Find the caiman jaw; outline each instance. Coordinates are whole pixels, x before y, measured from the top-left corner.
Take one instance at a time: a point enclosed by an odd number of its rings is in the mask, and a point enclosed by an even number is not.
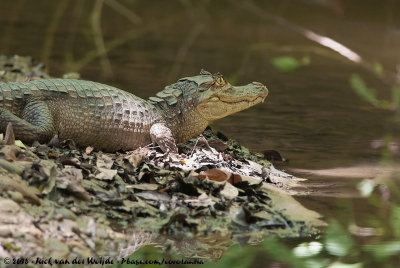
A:
[[[230,86],[214,91],[210,89],[209,92],[205,92],[202,94],[208,93],[210,97],[203,98],[200,102],[197,107],[198,112],[202,115],[204,119],[210,122],[224,117],[237,112],[241,111],[264,101],[268,94],[267,88],[262,83],[254,82],[245,86],[236,87]]]

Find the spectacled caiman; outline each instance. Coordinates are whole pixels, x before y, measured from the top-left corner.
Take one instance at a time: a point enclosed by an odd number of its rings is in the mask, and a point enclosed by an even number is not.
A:
[[[203,70],[199,75],[180,79],[175,83],[166,87],[147,101],[127,92],[108,85],[88,81],[68,79],[45,79],[26,82],[18,82],[0,83],[0,132],[4,133],[10,121],[13,126],[15,136],[25,142],[47,142],[56,134],[62,139],[73,139],[78,146],[92,146],[97,149],[106,151],[129,150],[150,144],[158,144],[164,152],[177,152],[176,142],[183,142],[198,135],[213,121],[245,109],[264,101],[268,93],[267,87],[257,81],[244,86],[231,86],[220,73],[212,74]]]

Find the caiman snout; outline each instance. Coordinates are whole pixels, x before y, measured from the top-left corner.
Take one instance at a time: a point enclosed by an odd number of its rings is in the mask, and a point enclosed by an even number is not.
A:
[[[260,96],[264,99],[262,101],[263,103],[268,94],[268,90],[266,86],[259,82],[253,82],[249,85],[255,86],[258,91],[260,92],[259,95]]]

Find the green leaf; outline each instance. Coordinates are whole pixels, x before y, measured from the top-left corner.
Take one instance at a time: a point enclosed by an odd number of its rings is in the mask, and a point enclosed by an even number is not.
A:
[[[390,109],[391,105],[391,103],[387,100],[381,100],[380,103],[380,107],[383,109]]]
[[[212,263],[207,263],[207,267],[215,268],[219,267],[226,268],[234,267],[243,268],[250,267],[251,265],[254,261],[256,255],[257,249],[253,247],[252,251],[240,249],[239,245],[232,245],[225,253],[218,262]],[[247,249],[249,249],[249,246],[246,246]]]
[[[369,197],[372,193],[376,185],[375,181],[371,179],[365,179],[363,180],[357,184],[357,188],[360,192],[362,197]]]
[[[27,149],[25,145],[23,144],[21,140],[15,140],[15,145],[21,148],[26,149]]]
[[[400,104],[400,87],[393,87],[392,90],[392,103],[397,106],[399,106]]]
[[[277,239],[274,237],[267,237],[258,247],[262,247],[266,254],[274,260],[280,261],[291,265],[289,266],[298,268],[302,267],[306,267],[305,262],[303,259],[298,258],[282,243]]]
[[[308,257],[316,255],[320,253],[324,245],[319,242],[314,241],[312,242],[305,242],[300,244],[295,248],[293,250],[294,255],[298,257]]]
[[[332,264],[327,267],[329,268],[361,268],[363,267],[363,263],[348,264],[340,262],[336,262],[332,263]]]
[[[333,220],[329,223],[325,236],[325,247],[327,250],[331,255],[340,256],[345,256],[349,253],[353,246],[353,242],[349,233],[344,230],[337,221]]]
[[[350,78],[350,83],[351,87],[355,90],[356,93],[366,101],[377,107],[381,106],[380,105],[380,101],[376,98],[375,94],[375,90],[367,87],[364,81],[359,75],[355,74],[353,74]]]
[[[395,237],[400,237],[400,207],[394,204],[392,205],[391,218],[391,223],[392,229],[394,233]]]
[[[310,258],[312,259],[307,259],[305,262],[305,266],[308,268],[323,268],[327,267],[329,263],[329,259],[328,259]]]
[[[389,241],[391,242],[386,242],[381,244],[369,245],[365,245],[364,248],[365,250],[373,255],[378,259],[382,260],[392,256],[399,255],[400,253],[400,241]]]
[[[293,71],[297,69],[303,65],[300,61],[295,58],[287,56],[282,56],[284,57],[276,57],[271,59],[271,64],[277,69],[284,72],[288,72]]]
[[[384,72],[383,67],[380,63],[376,62],[373,67],[374,67],[374,69],[375,73],[379,76],[381,76],[383,73]]]

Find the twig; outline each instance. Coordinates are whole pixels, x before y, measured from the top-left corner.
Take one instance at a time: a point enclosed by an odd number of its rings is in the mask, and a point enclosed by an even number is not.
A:
[[[340,54],[348,59],[353,62],[359,63],[363,60],[361,56],[352,50],[340,43],[328,37],[319,34],[304,27],[298,25],[291,22],[286,19],[276,15],[271,14],[261,9],[257,6],[251,1],[247,1],[245,2],[241,2],[241,7],[243,7],[255,14],[265,19],[271,20],[278,24],[286,27],[302,35],[308,39],[316,42],[321,45],[329,48]],[[239,4],[235,1],[230,1],[235,4]]]
[[[311,30],[293,23],[286,19],[282,17],[275,15],[263,10],[251,1],[240,2],[233,0],[229,0],[232,4],[241,6],[239,8],[243,8],[264,19],[270,20],[291,30],[300,34],[306,38],[336,52],[350,61],[359,65],[370,72],[371,72],[383,81],[391,85],[400,83],[400,77],[395,73],[384,73],[379,75],[375,72],[374,65],[370,62],[366,60],[357,53],[351,49],[341,43],[330,38],[319,34]]]
[[[116,38],[105,43],[105,49],[106,53],[115,49],[129,41],[139,36],[159,28],[160,24],[165,24],[176,19],[173,17],[169,17],[168,19],[160,23],[156,23],[143,26],[138,29],[131,30],[124,33],[120,36]],[[90,51],[85,54],[80,60],[75,62],[71,60],[70,65],[70,71],[78,71],[85,66],[91,62],[99,57],[99,53],[95,50]]]
[[[59,1],[56,9],[53,16],[52,21],[48,22],[48,26],[46,30],[46,35],[42,50],[42,60],[47,63],[50,55],[52,51],[54,41],[55,33],[56,31],[63,14],[69,2],[68,0],[61,0],[63,1]]]
[[[110,7],[123,16],[134,24],[137,25],[141,23],[142,21],[142,20],[139,16],[129,9],[117,1],[115,0],[107,0],[103,3]]]
[[[200,135],[197,139],[191,152],[190,156],[191,158],[193,154],[199,141],[201,138],[202,137],[204,136]]]
[[[141,148],[145,148],[154,149],[159,148],[161,147],[157,145],[155,146],[154,147],[152,143],[151,143]]]
[[[180,71],[185,58],[190,48],[195,42],[198,37],[202,31],[204,27],[205,26],[201,24],[197,24],[194,28],[195,29],[191,29],[188,35],[182,45],[179,49],[175,57],[174,63],[169,73],[168,77],[168,81],[172,81],[176,79]]]
[[[97,0],[95,3],[91,18],[91,22],[92,28],[94,35],[94,39],[97,50],[97,54],[100,56],[100,60],[102,68],[104,75],[108,77],[112,75],[112,70],[110,62],[107,56],[107,51],[105,47],[102,30],[101,27],[101,14],[104,1],[105,0]]]
[[[215,153],[215,152],[212,147],[211,148],[208,142],[204,136],[202,134],[200,137],[201,141],[205,143],[206,147],[212,152]]]

